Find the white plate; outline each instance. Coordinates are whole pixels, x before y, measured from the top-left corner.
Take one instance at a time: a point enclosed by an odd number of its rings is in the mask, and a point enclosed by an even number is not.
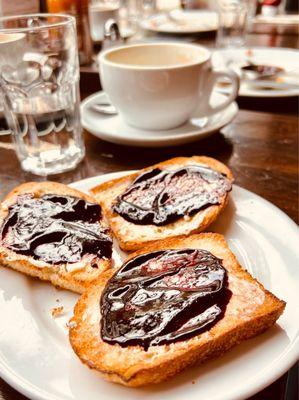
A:
[[[268,202],[248,191],[234,185],[229,205],[211,230],[223,233],[241,263],[271,291],[287,302],[286,310],[275,326],[265,333],[236,347],[223,356],[202,366],[190,368],[168,382],[147,388],[131,389],[104,381],[99,375],[82,364],[72,351],[69,344],[65,324],[71,315],[71,311],[78,297],[70,292],[56,289],[50,285],[5,268],[0,269],[0,375],[11,385],[32,400],[144,400],[196,400],[200,399],[219,400],[239,400],[249,397],[274,381],[292,366],[299,356],[298,343],[298,322],[299,318],[298,299],[299,286],[298,251],[298,232],[296,224],[277,208]],[[104,175],[77,182],[70,186],[84,191],[107,180],[115,178],[128,172]],[[50,310],[60,304],[64,306],[68,312],[62,317],[53,319]]]
[[[195,141],[208,136],[230,123],[237,113],[238,107],[235,102],[231,103],[226,109],[208,118],[197,118],[195,112],[188,122],[174,129],[159,131],[155,131],[143,130],[129,126],[123,121],[119,115],[105,115],[97,112],[91,109],[92,104],[107,100],[105,92],[98,92],[86,98],[81,104],[81,121],[84,128],[99,138],[110,142],[125,145],[144,147],[161,147],[178,145]],[[225,98],[225,95],[215,92],[211,98],[211,105],[221,104]]]
[[[299,15],[297,14],[286,14],[284,15],[268,16],[258,15],[254,18],[254,22],[257,23],[269,24],[288,25],[293,25],[298,26],[299,22]]]
[[[171,11],[168,13],[164,13],[156,14],[141,21],[140,25],[143,29],[158,33],[177,34],[194,34],[204,32],[216,31],[218,24],[218,17],[216,12],[204,10],[204,11],[193,10],[187,11],[177,9]]]
[[[212,60],[214,67],[222,69],[228,66],[240,74],[240,66],[246,63],[246,60],[250,60],[257,64],[268,64],[284,68],[285,70],[299,73],[299,51],[291,49],[283,48],[257,47],[251,47],[247,48],[233,49],[218,50],[213,53]],[[241,82],[239,93],[239,96],[254,97],[282,97],[299,96],[299,88],[273,89],[269,90],[257,89],[245,82]],[[219,92],[226,93],[230,89],[226,87],[218,88]]]

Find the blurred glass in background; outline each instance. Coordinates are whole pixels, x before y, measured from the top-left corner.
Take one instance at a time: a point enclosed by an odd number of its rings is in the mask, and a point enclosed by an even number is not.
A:
[[[157,0],[121,0],[120,5],[120,18],[119,22],[120,24],[120,29],[123,36],[130,36],[136,33],[139,29],[139,24],[142,19],[149,17],[157,11]]]
[[[246,36],[250,23],[249,21],[254,17],[256,9],[256,1],[252,0],[218,0],[217,2],[219,18],[218,29],[216,41],[216,46],[221,48],[236,47],[244,46],[246,41]]]

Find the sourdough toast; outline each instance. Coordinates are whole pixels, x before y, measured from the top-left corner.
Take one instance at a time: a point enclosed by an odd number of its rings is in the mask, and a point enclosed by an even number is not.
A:
[[[174,249],[203,249],[210,252],[221,260],[228,275],[228,287],[232,294],[223,317],[207,331],[185,340],[173,343],[151,346],[146,351],[141,345],[131,345],[127,347],[123,347],[116,343],[112,344],[103,341],[100,332],[101,319],[100,306],[100,299],[107,282],[113,275],[114,271],[106,271],[100,277],[98,282],[87,290],[78,301],[70,324],[71,328],[69,334],[72,347],[82,362],[92,369],[98,370],[105,379],[131,387],[135,387],[160,382],[165,380],[192,364],[205,362],[209,359],[220,356],[230,348],[249,338],[256,336],[272,326],[282,313],[286,304],[268,291],[238,264],[237,259],[230,250],[221,234],[203,233],[193,235],[187,238],[175,238],[163,240],[149,245],[130,255],[129,260],[141,254],[159,250]]]
[[[80,262],[72,263],[58,263],[45,262],[28,255],[21,254],[6,246],[2,233],[4,228],[5,222],[8,217],[11,207],[13,207],[21,196],[31,195],[35,198],[39,198],[45,195],[69,196],[95,204],[97,203],[92,197],[62,184],[51,182],[43,182],[39,183],[33,182],[29,182],[19,186],[9,193],[0,205],[0,264],[11,268],[33,277],[36,277],[42,280],[49,281],[54,285],[76,292],[81,293],[88,287],[91,282],[98,278],[102,272],[111,266],[111,257],[103,258],[97,257],[91,261],[90,257],[84,256]],[[107,237],[111,240],[109,236],[109,231],[106,225],[101,220],[101,227],[107,231]]]
[[[146,244],[158,240],[185,235],[185,236],[203,231],[216,219],[227,203],[228,193],[225,193],[220,199],[218,204],[211,205],[189,216],[182,217],[177,220],[162,226],[151,224],[139,225],[127,220],[113,210],[113,206],[120,195],[133,183],[137,176],[148,171],[158,168],[162,170],[175,170],[182,167],[191,166],[202,166],[210,168],[226,176],[232,184],[233,178],[231,171],[222,163],[212,158],[201,156],[194,156],[192,157],[180,157],[171,159],[149,167],[127,176],[106,182],[92,189],[91,193],[102,206],[103,212],[108,221],[113,233],[117,239],[122,250],[127,251],[131,251],[140,249]]]

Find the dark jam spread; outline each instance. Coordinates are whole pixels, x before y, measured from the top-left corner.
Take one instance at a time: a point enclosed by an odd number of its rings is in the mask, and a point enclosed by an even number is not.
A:
[[[228,288],[227,273],[222,265],[222,261],[206,250],[185,249],[181,250],[173,250],[159,251],[138,256],[124,264],[120,270],[109,280],[102,295],[100,304],[102,317],[101,324],[101,335],[103,340],[111,344],[117,343],[122,346],[135,345],[141,345],[146,351],[149,346],[165,344],[186,339],[210,329],[223,316],[231,294]]]
[[[79,262],[85,254],[101,257],[110,258],[112,251],[112,242],[107,229],[100,225],[101,211],[100,206],[75,197],[50,194],[37,198],[30,194],[18,196],[16,203],[9,208],[8,216],[4,222],[1,233],[3,246],[13,251],[51,264]]]
[[[178,219],[183,216],[189,216],[211,205],[218,204],[223,196],[231,189],[231,183],[224,174],[203,166],[196,165],[173,170],[162,170],[157,168],[146,172],[139,176],[122,195],[118,197],[113,209],[117,213],[127,220],[136,224],[144,224],[165,225]]]

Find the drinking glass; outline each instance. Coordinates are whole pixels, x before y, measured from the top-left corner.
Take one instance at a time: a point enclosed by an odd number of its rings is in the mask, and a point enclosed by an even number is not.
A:
[[[247,25],[248,1],[244,0],[218,0],[219,25],[217,35],[216,43],[217,47],[240,47],[244,45],[246,36]]]
[[[148,17],[157,12],[157,1],[155,0],[141,0],[139,4],[140,11],[142,19]]]
[[[79,108],[80,101],[79,90],[79,70],[76,29],[74,17],[57,14],[35,14],[33,15],[15,16],[0,18],[0,95],[5,117],[12,134],[16,152],[23,169],[39,175],[45,175],[58,173],[72,169],[84,158],[84,148]]]
[[[135,33],[139,30],[139,23],[142,19],[150,17],[153,14],[157,12],[157,4],[156,0],[122,0],[121,4],[120,15],[121,18],[120,23],[124,26],[124,30],[131,31]]]

